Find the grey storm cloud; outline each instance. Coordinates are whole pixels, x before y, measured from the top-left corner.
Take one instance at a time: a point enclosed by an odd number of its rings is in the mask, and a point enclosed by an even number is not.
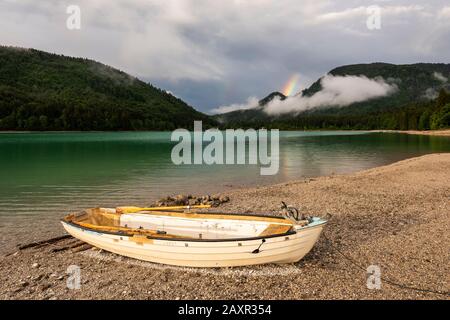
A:
[[[298,92],[338,65],[379,61],[395,63],[432,62],[448,62],[450,27],[450,4],[446,1],[405,1],[373,0],[369,1],[287,0],[247,0],[221,1],[199,0],[69,0],[0,0],[0,44],[38,49],[67,55],[87,57],[120,69],[172,92],[198,109],[207,112],[219,106],[242,106],[253,97],[262,97],[275,90],[280,90],[292,74],[299,74]],[[81,10],[81,30],[68,30],[66,26],[68,5],[78,5]],[[381,29],[367,29],[368,6],[379,5],[381,16]]]

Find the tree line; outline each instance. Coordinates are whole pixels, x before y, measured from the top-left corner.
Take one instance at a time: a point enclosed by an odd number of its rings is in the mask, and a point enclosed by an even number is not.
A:
[[[445,89],[441,89],[438,96],[435,100],[408,104],[402,107],[391,110],[385,110],[380,112],[370,111],[365,113],[351,114],[301,114],[295,117],[269,120],[265,119],[245,122],[233,121],[228,122],[224,127],[259,128],[264,127],[269,129],[274,128],[282,130],[315,130],[326,129],[331,130],[335,129],[344,130],[436,130],[450,127],[450,94]]]
[[[180,99],[167,92],[111,67],[88,59],[67,57],[31,49],[12,48],[0,46],[0,130],[159,130],[172,130],[179,127],[192,128],[194,120],[203,120],[205,128],[216,123],[206,115],[197,111]]]

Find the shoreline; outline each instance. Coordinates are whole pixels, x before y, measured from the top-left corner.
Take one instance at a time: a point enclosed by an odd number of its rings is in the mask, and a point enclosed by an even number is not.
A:
[[[355,132],[378,133],[396,133],[417,135],[436,136],[443,136],[445,137],[450,136],[450,129],[430,130],[423,131],[417,130],[355,130],[335,129],[313,130],[302,130],[282,130],[288,132],[294,131],[303,132],[320,132],[325,131],[348,132]],[[45,133],[127,133],[132,132],[136,133],[155,132],[172,132],[170,131],[149,130],[141,131],[135,131],[131,130],[125,131],[76,131],[22,131],[21,130],[15,131],[16,130],[2,131],[0,129],[0,134],[9,134],[13,133],[20,134]]]
[[[369,132],[380,133],[400,133],[414,135],[436,136],[446,137],[450,137],[450,129],[443,129],[441,130],[431,130],[427,131],[413,130],[372,130]]]
[[[172,267],[139,261],[87,247],[71,238],[49,245],[42,245],[0,256],[0,271],[10,275],[0,286],[0,298],[7,299],[241,299],[446,299],[444,295],[404,289],[382,282],[381,290],[369,290],[366,286],[366,271],[357,269],[333,247],[365,267],[376,265],[380,267],[384,277],[407,286],[441,292],[448,291],[447,275],[450,271],[448,264],[450,240],[447,227],[450,223],[448,196],[450,192],[450,152],[412,158],[351,174],[333,175],[285,182],[272,185],[230,190],[226,193],[232,200],[218,209],[227,212],[240,212],[245,213],[262,211],[278,214],[281,200],[298,207],[306,214],[322,216],[332,214],[324,233],[309,254],[299,262],[289,265],[269,265],[224,269],[199,269]],[[79,265],[82,273],[81,290],[71,290],[66,287],[66,270],[69,265]]]

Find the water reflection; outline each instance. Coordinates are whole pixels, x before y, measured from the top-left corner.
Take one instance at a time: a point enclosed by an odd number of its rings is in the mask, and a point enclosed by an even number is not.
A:
[[[166,194],[183,193],[212,193],[223,190],[230,186],[236,187],[279,182],[298,178],[351,172],[386,164],[406,158],[428,153],[450,151],[450,139],[445,137],[418,136],[398,134],[351,132],[281,132],[280,137],[280,170],[276,176],[260,176],[259,165],[187,165],[175,166],[170,159],[171,150],[174,143],[170,142],[170,132],[149,132],[131,133],[74,133],[0,134],[0,227],[9,229],[14,228],[20,234],[20,226],[29,221],[25,218],[38,216],[56,226],[58,217],[67,212],[94,206],[112,206],[128,204],[144,205]],[[9,238],[4,235],[2,241],[6,242]]]

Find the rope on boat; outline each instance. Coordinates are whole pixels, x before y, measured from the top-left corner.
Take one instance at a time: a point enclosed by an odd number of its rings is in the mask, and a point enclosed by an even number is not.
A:
[[[260,249],[262,245],[266,242],[266,239],[263,238],[262,241],[258,247],[258,248],[252,251],[253,254],[257,254],[260,253]]]
[[[397,281],[396,279],[392,280],[389,278],[384,277],[380,277],[381,280],[393,286],[403,289],[416,291],[428,293],[432,293],[446,296],[450,296],[450,292],[446,291],[442,292],[443,291],[437,291],[430,289],[424,289],[405,285]],[[327,241],[330,247],[333,249],[358,268],[362,270],[367,271],[363,266],[352,258],[345,254],[333,244],[333,243],[323,232],[323,236]]]

